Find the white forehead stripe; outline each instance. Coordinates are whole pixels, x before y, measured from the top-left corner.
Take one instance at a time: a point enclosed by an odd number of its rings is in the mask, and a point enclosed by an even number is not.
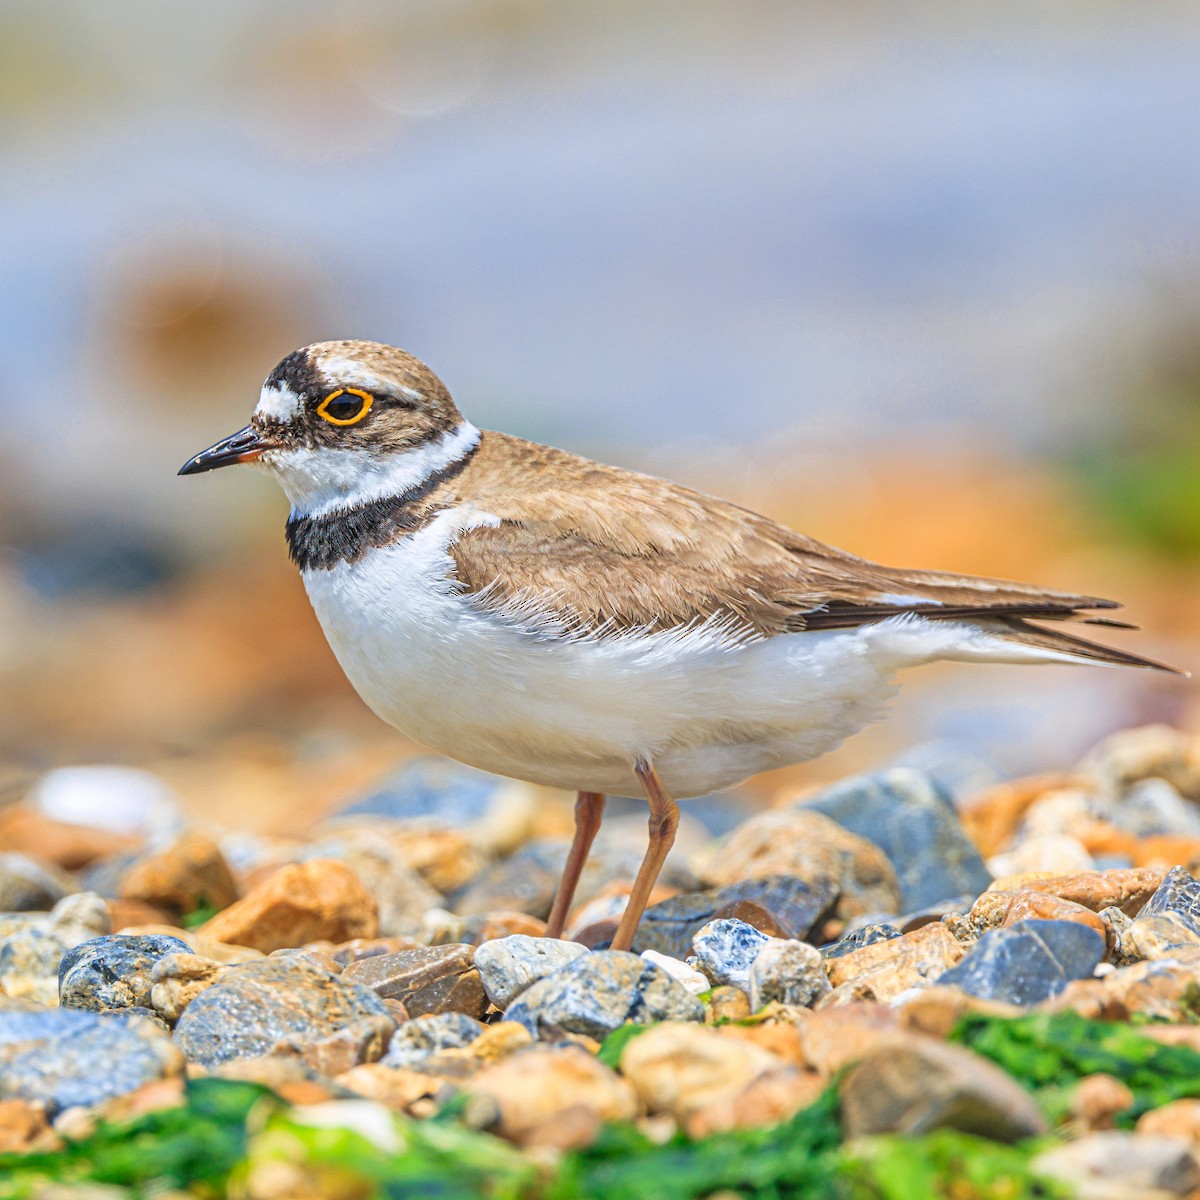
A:
[[[321,373],[326,379],[335,380],[340,387],[356,387],[375,392],[399,392],[413,399],[421,399],[421,393],[416,389],[398,384],[394,379],[385,379],[370,370],[362,363],[351,358],[332,355],[327,355],[319,357],[318,364]]]
[[[437,472],[457,462],[473,451],[480,439],[480,431],[464,419],[459,425],[432,441],[402,452],[378,455],[368,449],[304,448],[269,452],[263,461],[277,476],[291,503],[292,515],[318,516],[407,492],[420,485]]]
[[[293,420],[301,413],[301,400],[284,384],[267,384],[262,387],[259,401],[255,410],[256,415],[286,422]]]

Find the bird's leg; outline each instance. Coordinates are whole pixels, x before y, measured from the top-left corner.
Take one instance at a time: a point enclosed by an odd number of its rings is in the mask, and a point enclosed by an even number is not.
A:
[[[580,791],[577,795],[575,810],[575,831],[573,840],[548,920],[546,936],[553,938],[561,938],[572,901],[592,844],[601,824],[606,799],[604,794]]]
[[[677,805],[665,791],[651,764],[640,759],[635,766],[635,771],[641,783],[650,807],[649,832],[649,844],[616,934],[611,942],[611,950],[629,950],[654,885],[674,841],[680,815]]]

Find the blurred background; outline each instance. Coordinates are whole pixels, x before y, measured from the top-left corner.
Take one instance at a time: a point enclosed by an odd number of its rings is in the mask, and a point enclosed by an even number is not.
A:
[[[0,24],[0,789],[51,765],[108,762],[150,766],[177,784],[193,807],[256,827],[305,823],[413,748],[369,714],[340,675],[284,552],[284,496],[252,470],[178,480],[183,459],[246,422],[264,375],[288,351],[308,341],[355,336],[400,344],[432,364],[473,420],[721,493],[855,552],[894,563],[1006,576],[1123,599],[1146,632],[1112,639],[1195,670],[1200,656],[1200,11],[1193,4],[874,3],[443,0],[439,3],[3,0]],[[1003,776],[1065,765],[1104,732],[1151,719],[1196,727],[1195,685],[1135,672],[951,666],[914,673],[892,719],[818,762],[750,785],[751,796],[917,753],[974,762]]]

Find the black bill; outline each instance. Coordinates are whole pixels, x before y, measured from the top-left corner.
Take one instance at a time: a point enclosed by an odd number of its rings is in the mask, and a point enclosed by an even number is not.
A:
[[[275,448],[275,444],[251,426],[246,427],[223,439],[189,459],[179,470],[178,475],[196,474],[221,467],[257,460],[265,450]]]

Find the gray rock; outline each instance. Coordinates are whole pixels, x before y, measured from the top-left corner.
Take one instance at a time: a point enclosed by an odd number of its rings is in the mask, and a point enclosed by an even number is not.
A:
[[[562,940],[521,935],[513,935],[485,942],[475,949],[474,962],[488,996],[494,1006],[505,1011],[514,999],[527,988],[587,952],[582,944]]]
[[[131,1007],[150,1007],[151,973],[160,960],[169,955],[191,953],[191,947],[180,939],[165,935],[108,935],[79,944],[62,957],[58,972],[59,1003],[63,1006],[101,1011]]]
[[[719,889],[677,895],[650,907],[646,910],[634,941],[634,950],[640,952],[649,949],[683,960],[692,949],[695,936],[703,926],[720,919],[728,912],[748,912],[747,905],[755,905],[766,917],[767,933],[803,938],[831,912],[839,896],[838,886],[827,878],[810,882],[794,876],[772,875],[738,882]]]
[[[432,1055],[444,1050],[461,1048],[469,1045],[484,1032],[485,1026],[479,1021],[460,1013],[443,1013],[405,1022],[393,1034],[383,1061],[384,1066],[412,1069]]]
[[[851,933],[837,941],[820,948],[821,956],[826,959],[837,958],[866,946],[901,936],[902,931],[889,923],[879,922],[861,926]]]
[[[848,1138],[885,1133],[919,1135],[947,1127],[998,1141],[1012,1142],[1046,1132],[1047,1124],[1032,1096],[997,1066],[965,1048],[911,1036],[903,1041],[898,1039],[873,1051],[845,1077],[839,1089],[842,1121]]]
[[[1141,916],[1132,921],[1117,947],[1127,961],[1168,959],[1181,949],[1200,947],[1200,929],[1181,914],[1172,911]]]
[[[231,1059],[260,1057],[286,1048],[299,1049],[347,1029],[362,1041],[361,1062],[381,1056],[396,1024],[383,1000],[374,991],[298,958],[294,959],[268,959],[233,965],[222,972],[217,982],[200,993],[184,1010],[175,1029],[175,1039],[190,1060],[208,1068]]]
[[[87,891],[108,898],[118,898],[120,882],[125,875],[143,856],[143,850],[123,852],[94,860],[83,869],[79,876],[82,887]]]
[[[342,978],[369,988],[383,998],[400,1001],[413,1017],[443,1012],[460,1012],[476,1018],[483,1017],[489,1003],[479,975],[473,964],[475,948],[465,944],[447,944],[408,950],[362,959],[347,966]]]
[[[478,915],[498,911],[524,912],[542,919],[548,916],[570,844],[565,838],[545,838],[532,840],[510,857],[489,866],[462,892],[454,899],[453,908],[460,915]],[[580,901],[596,891],[590,858],[576,898]]]
[[[1000,782],[1001,777],[993,763],[982,757],[968,743],[949,740],[936,740],[918,744],[904,751],[886,765],[891,768],[903,767],[922,773],[957,806],[970,797]]]
[[[748,991],[751,967],[757,954],[771,938],[745,922],[735,919],[719,919],[705,924],[693,937],[694,956],[686,960],[709,979],[714,986],[729,985]]]
[[[749,971],[749,996],[752,1013],[773,1002],[795,1007],[807,1007],[832,990],[820,951],[805,942],[772,938],[760,949]]]
[[[920,910],[964,894],[979,895],[993,880],[976,848],[967,837],[948,797],[925,775],[907,768],[894,768],[880,773],[847,780],[799,806],[822,812],[852,832],[882,848],[897,872],[904,911]]]
[[[5,995],[28,999],[44,1005],[57,1004],[59,964],[69,947],[46,926],[31,925],[12,932],[0,939],[0,987]]]
[[[1138,913],[1138,919],[1159,915],[1171,914],[1200,934],[1200,882],[1195,879],[1182,867],[1176,866],[1170,870],[1154,893]]]
[[[160,1078],[179,1075],[183,1068],[183,1057],[167,1035],[151,1021],[124,1015],[105,1015],[71,1009],[37,1009],[9,999],[0,1004],[0,1098],[19,1098],[45,1104],[51,1117],[69,1106],[89,1107]]]
[[[1051,1148],[1038,1155],[1031,1163],[1032,1172],[1061,1180],[1079,1200],[1136,1200],[1140,1197],[1191,1196],[1200,1185],[1200,1171],[1192,1145],[1188,1140],[1120,1131],[1107,1131],[1088,1134],[1072,1142]]]
[[[74,889],[67,879],[23,854],[10,852],[0,854],[0,912],[47,911]]]
[[[958,964],[940,976],[938,984],[957,987],[971,995],[1023,1006],[1038,1003],[1062,991],[1071,980],[1090,977],[1105,954],[1105,939],[1092,928],[1072,921],[1034,919],[985,932],[973,950]]]
[[[642,1024],[663,1020],[704,1020],[703,1004],[662,969],[632,953],[611,950],[590,952],[529,987],[507,1011],[507,1019],[524,1024],[535,1037],[553,1039],[572,1032],[600,1039],[627,1022]]]
[[[1185,799],[1166,780],[1159,778],[1148,778],[1133,784],[1114,806],[1113,821],[1121,828],[1140,837],[1157,835],[1200,836],[1200,811],[1195,804]]]

